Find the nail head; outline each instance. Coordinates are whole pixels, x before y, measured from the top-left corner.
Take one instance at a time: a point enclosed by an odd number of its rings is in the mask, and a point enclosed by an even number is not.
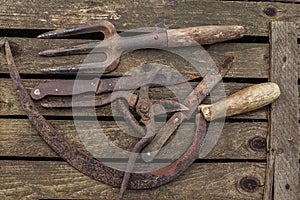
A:
[[[39,89],[35,89],[34,91],[34,95],[40,96],[39,95],[41,94]]]

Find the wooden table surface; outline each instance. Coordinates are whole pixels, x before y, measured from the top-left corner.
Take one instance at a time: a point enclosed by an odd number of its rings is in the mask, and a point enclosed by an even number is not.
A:
[[[275,46],[270,45],[270,21],[286,21],[295,22],[296,26],[294,38],[300,35],[300,1],[296,0],[266,1],[262,2],[248,1],[218,1],[204,0],[200,1],[162,0],[119,0],[115,1],[79,0],[53,1],[39,0],[5,0],[0,7],[0,30],[1,42],[5,36],[12,42],[15,53],[15,61],[25,85],[28,91],[39,83],[64,78],[60,76],[42,75],[40,69],[57,65],[80,63],[84,61],[85,56],[72,56],[53,58],[40,57],[36,53],[46,49],[89,42],[88,36],[79,38],[52,40],[34,39],[37,35],[46,31],[100,19],[110,20],[119,31],[142,27],[154,26],[176,28],[203,25],[243,25],[246,30],[245,38],[207,46],[206,49],[235,57],[233,66],[224,79],[224,85],[227,95],[251,85],[270,80],[270,70],[277,61],[270,57],[275,54]],[[269,132],[270,116],[276,117],[281,114],[271,114],[270,107],[265,107],[256,111],[228,118],[217,145],[204,159],[198,159],[187,171],[170,183],[150,190],[127,190],[124,199],[263,199],[272,198],[267,194],[273,187],[277,199],[283,199],[282,193],[291,199],[297,199],[298,178],[289,183],[289,187],[280,188],[276,181],[287,181],[284,175],[274,176],[274,170],[270,169],[269,154],[271,147],[265,144],[274,145],[274,140],[269,140],[273,134]],[[9,76],[5,57],[1,54],[0,61],[0,192],[0,199],[116,199],[119,189],[93,180],[79,172],[56,155],[31,126],[21,106]],[[191,67],[170,53],[157,50],[139,50],[122,56],[121,62],[117,70],[111,73],[110,76],[120,76],[128,70],[145,62],[155,62],[170,65],[182,71],[190,71]],[[43,109],[38,102],[36,104],[43,114],[56,129],[70,141],[78,146],[82,146],[77,134],[73,119],[72,109]],[[113,142],[124,148],[130,149],[136,140],[127,137],[114,122],[110,106],[95,109],[102,126]],[[294,59],[295,63],[288,61],[286,74],[288,80],[291,73],[295,75],[294,87],[284,87],[288,91],[298,92],[297,78],[299,61],[299,49],[297,45],[293,56],[287,55],[287,59]],[[169,90],[154,87],[151,91],[151,97],[175,99]],[[257,182],[257,187],[252,191],[247,191],[240,186],[240,180],[253,177]],[[298,119],[298,94],[296,94],[291,104],[287,104],[288,112],[294,113],[295,118],[288,117],[288,121]],[[256,137],[260,138],[259,149],[252,149],[249,144]],[[292,151],[297,157],[290,160],[292,166],[297,165],[296,175],[298,174],[299,156]],[[91,110],[87,109],[76,115],[89,116]],[[293,129],[287,129],[298,134],[298,126],[293,125]],[[274,169],[290,170],[289,166],[280,166]],[[275,82],[279,78],[274,71],[271,78]],[[278,161],[274,160],[274,166],[278,166]],[[97,39],[97,33],[90,36]],[[294,140],[298,145],[298,136]],[[283,34],[278,37],[288,37]],[[50,96],[50,100],[56,99]],[[190,83],[195,86],[195,82]],[[281,126],[285,126],[283,121]]]

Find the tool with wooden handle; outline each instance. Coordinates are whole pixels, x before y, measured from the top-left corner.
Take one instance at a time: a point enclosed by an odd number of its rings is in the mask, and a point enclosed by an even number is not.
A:
[[[277,84],[270,82],[266,82],[268,83],[264,83],[248,87],[233,94],[228,97],[210,105],[201,105],[198,107],[201,112],[206,120],[209,121],[227,116],[231,116],[247,112],[252,111],[267,105],[271,103],[275,100],[280,96],[280,90]]]

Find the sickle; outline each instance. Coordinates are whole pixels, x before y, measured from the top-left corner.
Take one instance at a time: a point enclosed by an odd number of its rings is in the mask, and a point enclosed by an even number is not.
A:
[[[8,41],[6,39],[5,44],[5,51],[10,75],[16,88],[18,96],[31,124],[37,131],[47,144],[62,158],[72,166],[81,172],[94,179],[112,186],[120,187],[125,172],[109,167],[100,161],[85,153],[70,143],[49,124],[36,107],[31,99],[24,86],[17,70],[10,48]],[[201,114],[196,114],[196,123],[197,125],[195,134],[192,143],[185,153],[178,159],[168,166],[152,172],[139,172],[131,173],[131,177],[127,188],[134,189],[145,189],[159,186],[169,182],[181,174],[192,164],[199,154],[199,150],[202,145],[204,137],[206,133],[206,122]],[[228,60],[220,64],[224,68],[229,66]]]

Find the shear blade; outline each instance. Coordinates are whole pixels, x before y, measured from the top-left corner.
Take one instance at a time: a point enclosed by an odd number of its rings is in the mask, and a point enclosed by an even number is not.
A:
[[[154,114],[157,115],[168,113],[174,112],[185,111],[189,110],[189,108],[182,104],[178,102],[170,100],[153,100],[153,104]]]

